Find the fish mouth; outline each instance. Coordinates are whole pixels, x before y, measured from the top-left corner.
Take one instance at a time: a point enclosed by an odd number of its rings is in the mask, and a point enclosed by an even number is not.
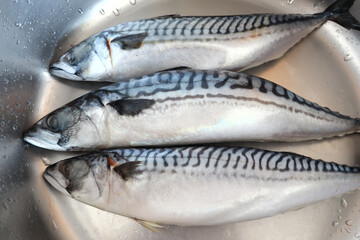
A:
[[[60,62],[60,61],[51,65],[49,69],[51,75],[62,78],[79,81],[84,80],[76,71],[74,67],[64,62]]]
[[[25,141],[35,146],[51,150],[60,151],[65,151],[67,150],[63,147],[62,147],[57,144],[60,137],[60,134],[56,134],[45,131],[35,131],[31,128],[25,133],[23,137],[24,141]]]
[[[43,178],[53,187],[57,190],[66,195],[70,197],[72,196],[70,194],[66,189],[68,185],[68,184],[66,180],[60,172],[56,171],[56,169],[54,169],[56,165],[57,164],[47,167],[43,174]]]

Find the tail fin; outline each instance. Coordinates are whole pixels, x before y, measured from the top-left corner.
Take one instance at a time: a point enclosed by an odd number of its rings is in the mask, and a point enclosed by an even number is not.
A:
[[[360,25],[359,21],[354,18],[349,12],[349,10],[352,6],[355,0],[337,0],[337,1],[328,7],[324,12],[330,14],[330,20],[331,20],[339,24],[345,28],[350,29],[360,30]]]
[[[360,118],[355,118],[355,127],[358,129],[354,132],[356,133],[360,133]]]

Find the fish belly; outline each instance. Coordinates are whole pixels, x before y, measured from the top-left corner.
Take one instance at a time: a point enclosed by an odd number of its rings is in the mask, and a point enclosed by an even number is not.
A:
[[[333,116],[306,109],[301,106],[296,107],[284,104],[271,104],[267,101],[252,97],[232,98],[232,95],[223,95],[208,95],[194,95],[178,99],[175,95],[173,100],[162,102],[158,101],[155,105],[135,116],[126,116],[120,115],[108,106],[108,122],[110,139],[107,147],[151,145],[200,143],[234,141],[296,141],[320,138],[337,135],[341,135],[354,130],[351,121],[338,119]]]
[[[255,172],[242,172],[228,171],[221,174],[213,169],[204,169],[200,167],[196,169],[177,168],[175,173],[168,171],[151,171],[125,183],[126,189],[113,198],[109,200],[108,210],[124,215],[158,223],[181,225],[185,226],[212,225],[251,220],[272,216],[281,213],[312,203],[356,189],[359,185],[359,175],[346,176],[342,174],[312,173],[288,173],[259,171]],[[113,192],[125,187],[113,182]]]
[[[281,57],[288,50],[317,27],[321,22],[313,20],[297,26],[290,24],[286,27],[282,26],[266,27],[243,33],[226,36],[220,36],[217,38],[202,37],[198,39],[166,40],[158,40],[150,42],[146,42],[138,49],[124,51],[118,47],[112,48],[113,68],[113,76],[109,81],[115,81],[124,80],[136,76],[140,76],[159,71],[181,67],[186,67],[194,69],[201,69],[214,70],[218,69],[237,70],[242,70],[259,65],[263,63]],[[117,76],[121,76],[120,80]]]

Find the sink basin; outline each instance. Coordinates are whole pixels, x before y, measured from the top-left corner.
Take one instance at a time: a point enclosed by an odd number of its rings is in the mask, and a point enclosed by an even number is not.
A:
[[[52,77],[48,71],[49,64],[74,45],[105,28],[127,21],[170,14],[193,15],[226,15],[260,13],[313,13],[322,11],[332,2],[316,0],[222,0],[129,0],[86,0],[14,0],[1,2],[0,8],[0,213],[0,239],[121,239],[209,239],[274,240],[285,239],[314,240],[325,239],[340,240],[360,239],[360,190],[307,206],[302,209],[268,218],[246,222],[207,227],[188,227],[166,226],[160,234],[149,231],[132,220],[90,207],[65,196],[53,189],[43,180],[42,175],[46,165],[80,153],[62,153],[45,150],[23,143],[22,133],[44,115],[83,94],[107,84],[90,82],[75,82]],[[360,117],[360,32],[347,30],[332,22],[328,22],[292,48],[283,58],[246,71],[271,80],[311,100],[347,115]],[[281,151],[289,151],[328,161],[360,166],[360,135],[352,135],[341,138],[295,143],[239,143],[235,144]],[[356,1],[351,11],[360,21],[360,1]]]

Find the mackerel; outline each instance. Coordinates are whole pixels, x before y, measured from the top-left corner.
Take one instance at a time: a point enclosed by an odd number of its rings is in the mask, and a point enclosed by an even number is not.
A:
[[[85,40],[65,53],[58,61],[50,66],[50,71],[54,76],[75,80],[100,81],[110,81],[114,82],[157,72],[181,67],[185,68],[215,70],[243,70],[280,57],[299,41],[328,20],[334,21],[349,29],[355,29],[360,30],[360,23],[351,16],[348,10],[355,0],[339,0],[327,8],[324,12],[315,14],[259,14],[232,16],[186,16],[182,17],[173,15],[124,23],[105,30]]]
[[[250,148],[243,148],[200,146],[193,147],[169,148],[154,148],[148,149],[140,148],[120,149],[80,156],[61,161],[48,167],[43,175],[48,182],[60,191],[77,200],[101,209],[135,219],[147,227],[156,226],[160,224],[172,224],[186,226],[213,225],[258,219],[271,216],[291,210],[298,209],[306,205],[351,191],[360,187],[360,167],[351,167],[331,162],[326,162],[287,152],[276,152]]]
[[[330,110],[303,98],[277,84],[261,78],[235,72],[223,71],[195,71],[183,70],[162,72],[127,81],[113,84],[88,93],[49,114],[40,120],[29,129],[25,135],[25,141],[44,148],[63,151],[96,149],[129,146],[193,144],[216,142],[247,141],[298,141],[314,139],[319,139],[359,132],[360,120]]]

